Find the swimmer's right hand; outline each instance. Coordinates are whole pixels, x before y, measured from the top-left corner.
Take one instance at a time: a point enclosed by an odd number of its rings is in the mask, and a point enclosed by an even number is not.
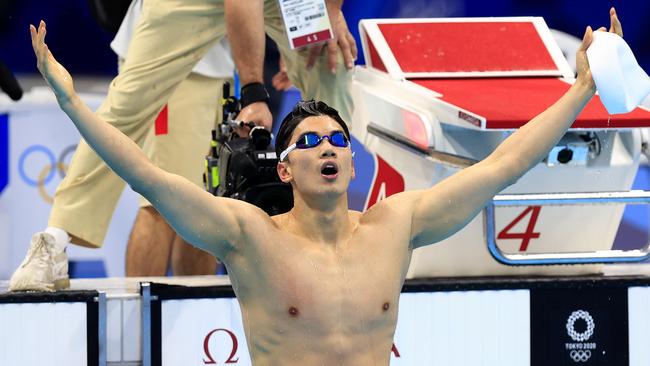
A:
[[[30,29],[32,45],[37,59],[37,67],[43,77],[55,94],[60,105],[66,103],[75,95],[72,78],[68,72],[61,64],[57,62],[48,48],[44,41],[46,33],[46,27],[45,22],[41,20],[38,29],[30,24]]]

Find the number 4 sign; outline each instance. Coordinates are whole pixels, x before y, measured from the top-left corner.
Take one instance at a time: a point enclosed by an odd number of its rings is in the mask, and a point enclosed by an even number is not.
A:
[[[497,239],[521,239],[522,241],[518,251],[522,252],[526,251],[531,239],[536,239],[540,237],[540,232],[534,232],[535,227],[541,208],[540,206],[529,206],[509,224],[502,230],[498,233]],[[511,229],[526,217],[530,213],[528,224],[524,233],[516,233],[510,232]]]

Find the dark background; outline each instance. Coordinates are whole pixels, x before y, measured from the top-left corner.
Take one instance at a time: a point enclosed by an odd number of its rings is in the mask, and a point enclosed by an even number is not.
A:
[[[604,286],[596,288],[578,285],[573,288],[546,288],[532,289],[530,294],[531,308],[531,366],[573,366],[577,365],[586,366],[596,365],[601,366],[622,366],[629,365],[628,312],[628,288],[610,286],[603,281]],[[596,343],[597,349],[591,350],[592,355],[587,362],[576,363],[569,356],[569,352],[565,347],[566,343],[576,343],[567,333],[566,324],[571,313],[577,310],[587,311],[592,317],[595,325],[593,334],[585,343]],[[574,328],[577,332],[583,332],[586,328],[586,322],[582,319],[575,321]]]
[[[625,37],[645,71],[650,70],[650,1],[604,1],[600,0],[574,1],[531,0],[525,1],[501,0],[397,0],[375,1],[345,0],[344,9],[351,30],[358,39],[358,20],[365,18],[493,16],[543,16],[550,27],[581,37],[587,24],[593,27],[609,26],[608,10],[612,5],[616,7],[624,27]],[[74,75],[113,76],[116,72],[116,58],[108,45],[113,36],[100,28],[91,16],[88,0],[0,0],[0,58],[14,73],[29,74],[37,72],[29,38],[28,25],[43,19],[48,23],[48,44],[59,60]],[[362,54],[357,63],[363,63]]]

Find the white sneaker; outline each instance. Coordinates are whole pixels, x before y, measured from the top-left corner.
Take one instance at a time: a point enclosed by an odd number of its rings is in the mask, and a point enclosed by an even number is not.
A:
[[[10,280],[9,287],[9,291],[55,291],[69,288],[70,284],[68,273],[68,265],[67,254],[63,251],[58,251],[55,245],[55,240],[53,236],[48,233],[40,232],[33,235],[31,239],[31,244],[25,259],[12,276]]]

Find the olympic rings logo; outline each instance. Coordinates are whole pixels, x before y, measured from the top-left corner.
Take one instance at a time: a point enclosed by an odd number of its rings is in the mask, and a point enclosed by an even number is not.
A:
[[[54,199],[45,189],[45,185],[49,183],[58,171],[61,180],[66,174],[68,166],[65,162],[68,156],[76,150],[77,145],[71,145],[62,150],[57,159],[52,151],[48,147],[41,145],[32,145],[22,152],[18,160],[18,172],[22,180],[29,186],[37,187],[39,194],[45,202],[52,204]],[[28,160],[38,155],[46,157],[46,164],[40,169],[35,177],[29,175],[26,170],[26,167],[29,166]]]
[[[570,353],[570,357],[572,358],[574,362],[585,362],[589,360],[591,356],[591,351],[589,350],[572,350]]]
[[[577,310],[572,313],[567,320],[566,327],[568,335],[576,342],[583,342],[587,340],[592,336],[594,331],[595,325],[594,321],[589,312],[581,310]],[[587,329],[583,332],[577,332],[574,326],[577,319],[581,319],[585,321],[587,325]]]

